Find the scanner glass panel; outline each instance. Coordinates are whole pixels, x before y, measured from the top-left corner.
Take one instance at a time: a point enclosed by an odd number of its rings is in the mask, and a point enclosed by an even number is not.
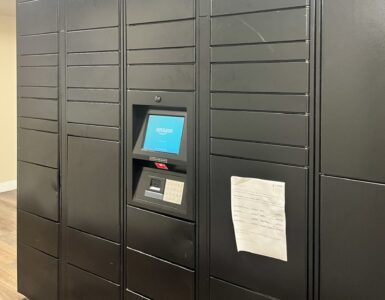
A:
[[[143,147],[143,150],[148,151],[168,153],[178,155],[180,151],[181,141],[182,140],[185,117],[177,116],[155,115],[149,115],[147,125]]]

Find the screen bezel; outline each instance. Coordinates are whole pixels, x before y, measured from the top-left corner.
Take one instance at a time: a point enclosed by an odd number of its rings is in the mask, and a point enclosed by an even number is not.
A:
[[[187,119],[183,116],[179,116],[162,114],[148,114],[146,117],[146,122],[142,147],[142,150],[146,152],[153,152],[163,154],[167,154],[172,155],[176,157],[181,153],[183,134],[184,136],[184,125]],[[177,152],[158,151],[151,149],[146,149],[145,146],[146,141],[148,134],[148,127],[150,123],[150,118],[154,116],[169,118],[181,118],[183,121],[181,130],[181,134],[178,140],[178,148]]]
[[[187,159],[187,147],[188,119],[186,111],[180,111],[153,109],[149,109],[146,113],[137,139],[133,150],[134,158],[138,158],[153,161],[162,160],[166,163],[177,164],[181,162],[186,163]],[[180,147],[179,154],[170,153],[144,150],[143,147],[150,114],[151,115],[155,115],[177,117],[184,117],[184,122],[181,141]]]

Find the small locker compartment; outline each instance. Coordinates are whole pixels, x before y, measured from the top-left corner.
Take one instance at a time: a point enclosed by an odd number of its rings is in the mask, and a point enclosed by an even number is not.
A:
[[[35,163],[36,164],[53,168],[58,168],[58,134],[38,131],[33,130],[19,129],[18,132],[18,159],[25,162]]]
[[[127,207],[127,246],[146,253],[189,268],[195,268],[195,225],[191,223],[133,207]]]
[[[210,282],[210,300],[222,300],[226,299],[237,300],[279,300],[276,298],[274,298],[260,294],[254,292],[234,285],[211,277]]]
[[[18,84],[25,86],[33,86],[54,87],[58,86],[58,66],[45,66],[43,67],[18,67]]]
[[[211,28],[211,41],[212,45],[248,44],[280,42],[291,41],[299,41],[308,39],[309,35],[308,26],[308,22],[309,8],[304,7],[289,9],[280,9],[276,7],[271,11],[252,12],[250,10],[246,13],[234,14],[212,17]],[[220,0],[213,1],[219,4]],[[252,1],[257,4],[260,1]],[[254,83],[258,84],[257,79]]]
[[[337,299],[361,300],[365,299],[372,300],[385,298],[385,262],[384,258],[385,248],[384,230],[385,226],[385,185],[323,176],[321,180],[320,243],[320,300]]]
[[[43,300],[54,300],[58,299],[58,260],[44,253],[23,244],[18,244],[18,292],[24,295],[30,299]]]
[[[68,239],[67,248],[67,259],[69,263],[82,269],[90,272],[108,280],[118,284],[120,281],[120,245],[86,233],[71,228],[67,228],[67,235]]]
[[[308,145],[308,118],[306,115],[294,114],[285,114],[260,112],[225,110],[212,110],[211,115],[211,131],[212,137],[222,139],[229,139],[245,141],[257,141],[263,143],[277,144],[291,146],[299,146],[304,147]]]
[[[94,29],[90,30],[74,31],[68,32],[67,37],[67,50],[70,52],[88,52],[95,51],[93,52],[108,51],[119,51],[119,28],[103,28],[101,29]]]
[[[118,89],[120,83],[119,78],[120,75],[119,70],[119,66],[69,66],[67,69],[67,83],[68,87],[73,88],[79,87],[80,88],[92,88],[96,87],[110,89],[114,88]]]
[[[223,280],[243,287],[255,292],[281,299],[306,299],[307,295],[307,206],[307,179],[308,173],[306,168],[287,166],[276,164],[230,158],[211,156],[211,163],[210,234],[210,245],[211,271],[210,275]],[[237,247],[232,217],[231,182],[231,176],[251,178],[281,182],[285,183],[285,202],[287,261],[275,259],[245,251],[238,252]]]
[[[18,51],[20,55],[38,55],[42,53],[52,54],[58,52],[58,33],[51,33],[49,34],[40,35],[24,36],[18,36]],[[20,92],[26,89],[30,89],[31,87],[24,87],[19,87],[19,97],[25,97]],[[49,87],[33,87],[31,89],[54,89]]]
[[[269,0],[257,0],[259,1],[251,0],[243,0],[239,1],[227,0],[212,0],[212,15],[223,15],[230,14],[245,13],[253,11],[265,11],[277,9],[286,9],[299,7],[304,6],[309,4],[309,0],[277,0],[273,1]]]
[[[109,281],[102,279],[102,278],[82,270],[70,265],[67,265],[66,291],[67,299],[76,300],[83,300],[87,299],[98,300],[119,300],[121,295],[120,286]]]
[[[49,33],[54,32],[58,30],[58,0],[38,0],[34,1],[18,1],[17,6],[17,12],[18,34],[21,35],[29,35],[34,34]]]
[[[149,0],[145,1],[139,0],[129,0],[126,5],[127,11],[126,10],[127,19],[129,24],[140,23],[148,23],[158,21],[168,21],[172,20],[193,18],[195,15],[195,11],[194,0],[164,0],[161,2],[157,0]]]
[[[127,265],[127,287],[128,289],[152,299],[161,300],[168,300],[174,299],[193,300],[194,298],[194,282],[195,272],[143,253],[127,248],[127,253],[126,257]]]
[[[18,210],[17,217],[18,241],[20,243],[25,244],[43,252],[58,258],[59,228],[59,224],[48,220],[20,210]]]
[[[22,117],[38,119],[51,120],[58,120],[58,102],[54,100],[31,99],[27,98],[19,98],[18,103],[18,117]]]
[[[58,180],[58,170],[19,161],[18,164],[18,208],[23,210],[40,216],[54,221],[58,221],[59,215]]]
[[[101,103],[77,102],[71,101],[67,103],[67,121],[70,123],[76,123],[94,125],[114,127],[118,127],[120,123],[120,108],[119,104]]]
[[[80,1],[76,0],[69,0],[67,6],[67,29],[71,31],[74,30],[83,30],[116,26],[119,26],[119,0],[111,0],[107,1],[101,0],[84,0]]]
[[[75,137],[70,136],[68,139],[68,177],[67,194],[68,226],[75,228],[100,237],[116,242],[120,242],[120,200],[119,196],[120,172],[119,158],[120,146],[118,142],[107,141],[94,139]]]

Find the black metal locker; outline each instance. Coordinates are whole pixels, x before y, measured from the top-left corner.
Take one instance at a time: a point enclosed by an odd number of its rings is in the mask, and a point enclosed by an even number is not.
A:
[[[18,290],[32,300],[49,299],[130,299],[179,300],[183,299],[298,300],[379,299],[385,292],[381,284],[384,278],[382,229],[383,225],[384,141],[384,115],[383,2],[376,0],[371,2],[334,0],[237,0],[17,0],[18,48]],[[240,176],[285,182],[288,262],[259,255],[237,251],[231,209],[230,176]],[[183,119],[180,154],[146,150],[144,146],[151,115]],[[179,202],[167,202],[161,192],[168,182],[183,188]],[[169,128],[158,128],[163,135]]]
[[[88,0],[81,1],[67,0],[63,3],[65,7],[65,43],[66,75],[64,84],[66,97],[64,116],[65,136],[63,142],[65,157],[63,161],[66,171],[63,189],[64,195],[63,204],[65,209],[64,218],[65,233],[63,239],[65,247],[65,264],[63,268],[64,299],[120,299],[122,295],[121,265],[123,261],[121,252],[122,234],[122,207],[121,176],[122,172],[121,111],[122,96],[121,75],[121,0],[110,1]]]
[[[58,67],[59,63],[58,5],[58,1],[36,0],[38,1],[16,1],[17,11],[18,98],[18,225],[18,291],[31,299],[58,299],[59,291],[59,259],[60,255],[59,244],[60,208],[59,185],[59,116],[58,112],[59,106],[58,96],[59,78]]]
[[[382,16],[385,6],[382,1],[372,1],[368,4],[361,1],[326,1],[322,2],[322,27],[320,51],[322,51],[321,63],[320,104],[320,196],[319,205],[320,231],[319,262],[320,266],[319,299],[379,299],[384,297],[384,268],[383,213],[384,197],[383,183],[385,183],[384,160],[385,140],[383,135],[385,106],[382,100],[385,89],[383,83],[385,78],[383,52],[383,33],[384,21]]]
[[[308,299],[310,258],[308,250],[311,194],[309,184],[313,175],[308,170],[313,167],[309,156],[313,151],[311,126],[312,122],[312,89],[310,85],[312,78],[310,71],[313,64],[310,54],[310,48],[313,42],[310,32],[311,8],[308,1],[215,1],[211,2],[210,25],[200,30],[210,30],[211,36],[205,47],[210,47],[210,82],[208,103],[210,111],[209,121],[210,135],[210,173],[206,175],[210,177],[209,228],[210,299],[223,299],[225,292],[235,299]],[[286,182],[286,204],[288,261],[284,262],[254,254],[237,251],[231,209],[230,176],[240,176]]]

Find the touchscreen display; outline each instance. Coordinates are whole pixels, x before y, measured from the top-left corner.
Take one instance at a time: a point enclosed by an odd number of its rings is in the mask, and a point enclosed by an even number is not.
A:
[[[162,152],[167,153],[174,154],[178,155],[180,151],[181,141],[182,140],[185,118],[181,116],[152,115],[151,115],[149,115],[147,125],[143,147],[143,150],[147,151]]]

